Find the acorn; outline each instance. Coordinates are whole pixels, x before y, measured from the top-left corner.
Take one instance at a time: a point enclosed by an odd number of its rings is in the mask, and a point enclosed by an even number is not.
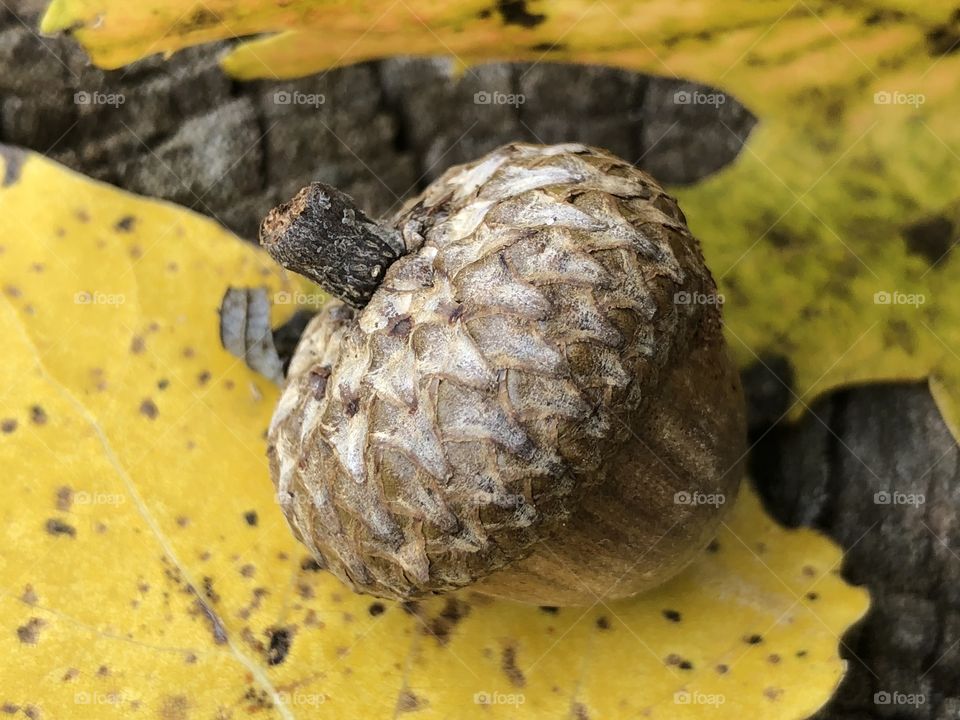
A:
[[[338,297],[309,322],[290,362],[287,378],[268,433],[268,456],[278,499],[293,532],[320,563],[357,592],[403,601],[469,587],[482,593],[545,606],[583,605],[635,595],[674,577],[711,541],[738,488],[745,449],[744,403],[738,375],[723,339],[720,296],[678,204],[650,176],[603,150],[576,144],[546,146],[514,143],[447,172],[385,222],[372,222],[343,192],[313,183],[266,216],[260,242],[280,264],[315,281]]]

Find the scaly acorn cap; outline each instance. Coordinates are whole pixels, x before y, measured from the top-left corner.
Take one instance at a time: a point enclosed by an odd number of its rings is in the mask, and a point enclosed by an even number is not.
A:
[[[324,566],[357,591],[403,600],[470,586],[482,592],[543,605],[580,605],[633,595],[677,574],[710,540],[736,493],[746,444],[742,391],[723,339],[719,296],[680,208],[650,176],[606,152],[577,144],[546,146],[511,143],[470,164],[453,167],[380,228],[325,186],[312,186],[266,221],[262,237],[275,257],[329,287],[347,301],[326,306],[309,324],[298,346],[269,431],[269,458],[279,502],[295,534]],[[380,266],[382,281],[367,291]]]

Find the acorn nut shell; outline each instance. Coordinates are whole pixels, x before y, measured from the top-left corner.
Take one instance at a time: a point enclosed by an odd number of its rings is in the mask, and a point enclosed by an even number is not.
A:
[[[338,262],[360,277],[368,262],[382,279],[365,293],[347,292],[348,304],[333,301],[312,319],[299,343],[269,431],[269,459],[278,499],[293,531],[320,563],[357,591],[402,600],[469,587],[484,593],[542,605],[582,605],[634,595],[672,578],[708,544],[737,492],[745,449],[744,402],[737,372],[723,339],[720,296],[678,204],[650,176],[604,151],[577,144],[546,146],[511,143],[472,163],[452,168],[383,224],[372,223],[323,186],[311,186],[265,221],[261,242],[269,248],[282,248],[292,223],[301,229],[296,239],[321,270],[304,273],[326,284]],[[324,222],[306,221],[307,212],[326,214]],[[382,245],[385,263],[370,260]]]

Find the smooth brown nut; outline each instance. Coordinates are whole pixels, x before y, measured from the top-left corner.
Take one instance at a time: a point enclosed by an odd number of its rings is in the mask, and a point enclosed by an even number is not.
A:
[[[575,605],[634,595],[675,575],[709,542],[736,493],[746,444],[742,392],[724,341],[716,286],[676,203],[651,177],[606,152],[576,144],[552,146],[512,144],[470,164],[452,168],[385,224],[383,238],[400,237],[405,248],[362,310],[333,302],[312,320],[300,342],[269,432],[269,457],[280,503],[296,535],[325,566],[357,591],[406,600],[469,586],[490,594],[544,605]]]

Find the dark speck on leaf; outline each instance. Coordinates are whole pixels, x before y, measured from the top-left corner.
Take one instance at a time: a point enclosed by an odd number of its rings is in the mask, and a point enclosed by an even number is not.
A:
[[[273,629],[268,631],[269,639],[269,646],[267,652],[267,661],[270,666],[281,664],[284,661],[290,649],[292,641],[292,636],[290,630],[285,628]]]
[[[375,617],[380,615],[384,613],[386,609],[382,603],[378,602],[374,602],[369,606],[368,611],[370,615]]]
[[[301,570],[309,572],[318,572],[324,569],[322,564],[312,557],[307,557],[302,560],[300,564]]]
[[[941,25],[930,30],[926,36],[928,51],[931,56],[943,56],[953,54],[960,50],[960,33],[955,29],[947,25]]]
[[[3,420],[0,424],[0,430],[5,434],[9,434],[15,431],[17,427],[17,420],[10,418]]]
[[[30,418],[32,423],[36,425],[44,425],[47,423],[48,417],[43,407],[37,405],[33,405],[30,410]]]
[[[252,527],[256,527],[258,523],[258,516],[256,512],[252,510],[244,513],[244,519],[248,525]]]
[[[136,218],[130,215],[126,215],[118,220],[114,225],[114,229],[119,232],[130,232],[136,224]]]
[[[505,25],[517,25],[526,28],[533,28],[541,24],[547,19],[545,14],[536,14],[529,12],[526,0],[498,0],[496,8]]]
[[[66,535],[72,537],[76,537],[76,529],[67,523],[57,518],[52,518],[47,520],[45,527],[47,532],[51,535]]]
[[[609,620],[604,616],[600,616],[596,621],[596,627],[601,630],[609,630],[610,626]]]
[[[663,616],[668,620],[672,622],[677,622],[677,623],[681,621],[681,613],[675,610],[667,609],[662,611]]]
[[[139,409],[141,414],[152,420],[156,418],[158,414],[158,408],[152,399],[147,398],[142,401]]]
[[[46,623],[42,619],[33,617],[29,619],[27,623],[17,628],[17,634],[18,638],[21,643],[33,645],[37,643],[39,638],[39,631]]]
[[[748,644],[754,645],[762,643],[762,636],[758,634],[752,634],[744,638],[744,642]]]
[[[559,608],[552,606],[540,606],[540,610],[545,613],[554,615],[559,612]]]
[[[932,266],[937,265],[950,251],[960,236],[960,233],[950,218],[939,215],[918,221],[908,226],[903,229],[903,236],[908,249],[912,253],[922,256]]]

